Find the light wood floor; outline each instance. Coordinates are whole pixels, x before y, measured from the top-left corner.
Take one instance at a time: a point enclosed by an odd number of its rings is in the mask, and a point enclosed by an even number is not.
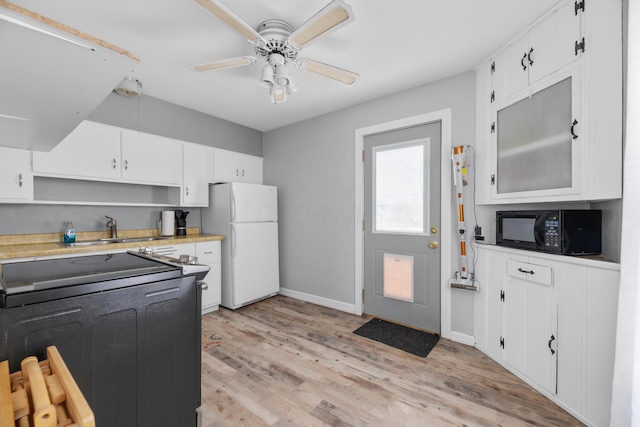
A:
[[[202,352],[202,396],[203,426],[363,426],[560,426],[583,425],[574,418],[474,348],[443,339],[425,359],[356,335],[351,332],[370,319],[279,296],[234,311],[223,309],[203,316],[203,329],[220,339],[221,343]]]

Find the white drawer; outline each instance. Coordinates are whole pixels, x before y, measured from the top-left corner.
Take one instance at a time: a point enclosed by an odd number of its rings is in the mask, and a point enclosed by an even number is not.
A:
[[[519,279],[542,284],[544,285],[551,286],[552,282],[552,268],[548,266],[542,266],[511,259],[507,261],[507,273],[511,276]]]
[[[209,264],[216,263],[221,261],[221,246],[220,241],[212,241],[208,242],[200,242],[196,243],[196,255],[198,259],[198,263],[205,264]]]

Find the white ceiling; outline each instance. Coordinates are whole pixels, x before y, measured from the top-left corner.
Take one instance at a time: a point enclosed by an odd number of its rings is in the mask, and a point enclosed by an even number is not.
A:
[[[272,129],[470,70],[554,5],[559,0],[392,0],[346,0],[353,8],[356,21],[304,48],[300,55],[360,73],[360,80],[352,87],[309,73],[300,72],[291,65],[290,70],[301,89],[282,104],[272,105],[267,90],[258,84],[262,63],[245,67],[197,73],[190,70],[188,65],[244,55],[253,55],[253,47],[238,34],[206,12],[192,0],[55,0],[14,0],[14,3],[127,50],[141,58],[132,75],[142,82],[144,94],[262,131]],[[283,19],[296,28],[327,4],[330,0],[221,0],[224,5],[255,29],[265,19]]]

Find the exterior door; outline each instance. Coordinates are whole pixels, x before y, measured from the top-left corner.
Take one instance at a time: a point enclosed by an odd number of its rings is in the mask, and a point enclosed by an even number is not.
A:
[[[365,211],[364,246],[364,312],[370,315],[414,327],[440,333],[440,180],[441,122],[427,124],[368,136],[364,139],[364,201]]]

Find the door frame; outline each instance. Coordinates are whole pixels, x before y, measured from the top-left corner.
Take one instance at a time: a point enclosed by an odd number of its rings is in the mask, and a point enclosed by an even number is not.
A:
[[[452,148],[451,127],[451,108],[404,118],[366,127],[355,129],[355,213],[354,217],[355,251],[355,315],[362,315],[364,309],[362,298],[364,287],[364,233],[363,229],[364,213],[364,163],[362,157],[365,137],[385,132],[441,121],[441,220],[440,226],[441,236],[440,240],[441,254],[440,270],[441,306],[441,320],[440,333],[443,338],[451,338],[451,290],[448,284],[451,271],[452,256],[451,252],[452,244],[451,194],[452,184],[452,173],[445,173],[451,169],[451,152]]]

